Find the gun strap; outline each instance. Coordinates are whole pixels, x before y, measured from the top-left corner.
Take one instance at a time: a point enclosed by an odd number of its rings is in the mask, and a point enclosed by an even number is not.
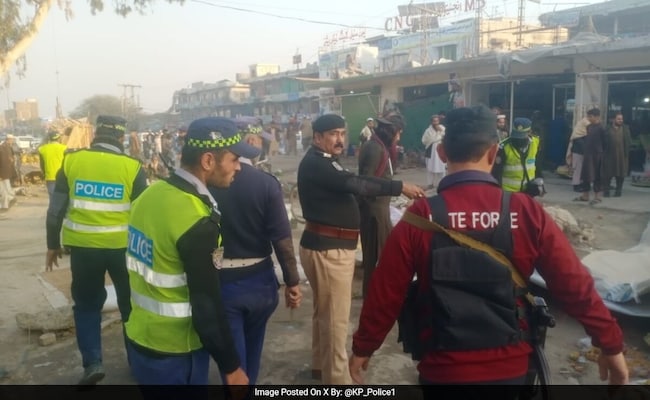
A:
[[[445,234],[460,245],[474,249],[483,252],[505,266],[510,270],[514,284],[521,289],[527,289],[527,284],[519,272],[508,258],[503,254],[484,242],[479,241],[459,231],[448,229],[434,221],[422,217],[407,211],[402,216],[403,221],[425,231],[437,231]],[[534,305],[534,301],[531,294],[527,291],[526,296],[529,301]]]

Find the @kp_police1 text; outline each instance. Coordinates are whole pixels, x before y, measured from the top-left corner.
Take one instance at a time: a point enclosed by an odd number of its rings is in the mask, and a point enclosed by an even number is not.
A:
[[[253,397],[276,398],[282,399],[289,398],[304,398],[325,397],[351,399],[377,397],[392,398],[396,398],[396,388],[376,387],[365,386],[363,387],[356,386],[350,387],[331,387],[315,386],[313,387],[253,387]]]

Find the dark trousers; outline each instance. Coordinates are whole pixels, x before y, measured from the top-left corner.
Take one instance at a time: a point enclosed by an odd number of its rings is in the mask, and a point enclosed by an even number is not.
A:
[[[616,184],[615,193],[618,196],[620,196],[622,192],[622,188],[624,180],[624,176],[616,176],[615,179]],[[610,189],[609,189],[612,177],[610,176],[606,176],[603,183],[603,188],[606,195],[610,195],[609,194]]]
[[[249,277],[221,284],[221,293],[224,306],[234,341],[241,363],[241,367],[247,374],[251,385],[255,384],[258,377],[267,321],[277,307],[279,300],[278,289],[279,285],[270,261],[269,267]],[[222,382],[225,382],[225,375],[221,374]]]
[[[81,353],[84,369],[90,365],[102,362],[101,335],[101,311],[107,296],[105,288],[105,275],[108,271],[116,291],[118,306],[123,322],[127,321],[131,310],[130,299],[130,289],[125,254],[125,249],[100,249],[76,247],[70,247],[71,253],[71,267],[72,277],[71,292],[74,303],[73,310],[76,329],[77,344]]]
[[[151,356],[139,351],[127,338],[126,343],[126,348],[129,362],[132,373],[135,379],[139,385],[208,385],[209,362],[210,358],[208,353],[203,348],[189,353],[170,356]]]

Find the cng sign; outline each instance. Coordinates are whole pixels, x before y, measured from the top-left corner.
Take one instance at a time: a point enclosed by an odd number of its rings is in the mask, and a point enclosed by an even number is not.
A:
[[[457,0],[459,1],[429,3],[422,6],[412,5],[407,6],[409,10],[410,14],[387,18],[384,27],[386,31],[397,31],[412,27],[413,23],[413,17],[424,16],[432,16],[443,17],[456,14],[472,12],[483,9],[486,4],[486,0]]]

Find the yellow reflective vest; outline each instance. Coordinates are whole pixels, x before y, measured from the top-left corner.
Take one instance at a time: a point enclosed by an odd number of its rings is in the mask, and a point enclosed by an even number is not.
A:
[[[203,347],[193,325],[189,293],[185,271],[177,247],[177,241],[193,226],[201,219],[211,215],[211,208],[195,195],[183,191],[165,181],[157,181],[134,201],[128,227],[129,233],[127,252],[127,264],[131,289],[131,297],[132,311],[128,321],[125,325],[127,337],[139,345],[158,352],[174,354],[188,353]]]
[[[514,192],[519,192],[525,189],[524,185],[526,184],[525,172],[526,170],[529,180],[535,179],[536,169],[536,158],[539,147],[539,137],[533,135],[530,139],[529,147],[524,164],[522,162],[520,154],[510,143],[507,138],[502,144],[505,159],[503,161],[504,164],[502,178],[502,188],[507,191]],[[524,165],[527,166],[524,172]]]
[[[134,181],[141,167],[140,162],[123,154],[90,150],[79,150],[64,157],[63,168],[69,187],[69,202],[67,214],[63,222],[63,245],[91,248],[118,249],[126,248],[127,240],[127,226],[129,213],[131,206],[131,196]]]
[[[50,142],[39,147],[38,151],[41,158],[44,170],[44,179],[47,181],[55,181],[57,173],[60,169],[62,165],[65,151],[67,146],[58,142]]]

